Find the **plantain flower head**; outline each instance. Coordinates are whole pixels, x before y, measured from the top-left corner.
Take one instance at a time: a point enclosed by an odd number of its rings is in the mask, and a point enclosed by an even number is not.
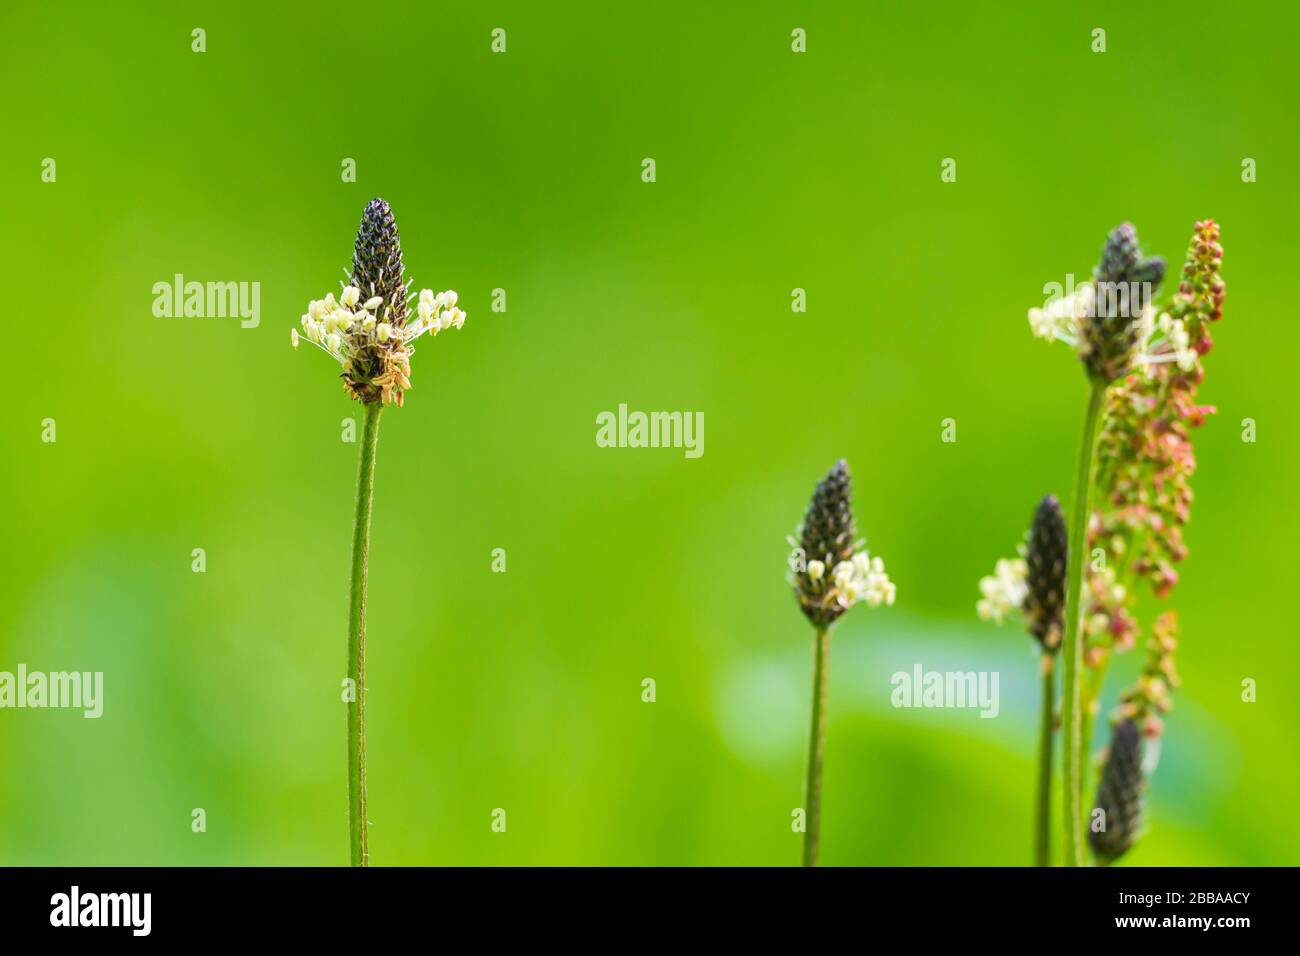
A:
[[[1148,346],[1164,352],[1163,343],[1178,338],[1175,323],[1157,317],[1152,300],[1165,274],[1165,261],[1159,257],[1143,257],[1135,227],[1125,222],[1110,232],[1090,282],[1086,282],[1028,312],[1032,334],[1047,341],[1059,340],[1074,345],[1091,379],[1109,384],[1149,359]]]
[[[1018,548],[1018,557],[998,560],[993,574],[982,578],[979,585],[981,595],[975,606],[981,620],[991,620],[1000,626],[1008,617],[1020,614],[1028,630],[1039,642],[1045,652],[1054,653],[1059,646],[1063,632],[1068,548],[1064,518],[1058,500],[1051,494],[1044,496],[1037,507],[1025,541]]]
[[[291,329],[291,344],[296,348],[304,338],[339,363],[346,392],[365,404],[403,404],[405,391],[411,388],[409,361],[415,350],[413,343],[427,332],[432,336],[450,327],[461,329],[465,318],[454,291],[435,293],[429,289],[413,292],[413,281],[406,276],[397,226],[388,203],[376,197],[366,206],[356,235],[351,272],[337,299],[331,292],[322,299],[311,301],[301,319],[301,330]],[[411,303],[416,302],[415,322],[411,322]]]
[[[1107,865],[1126,853],[1142,834],[1143,798],[1146,782],[1142,761],[1142,736],[1136,724],[1130,720],[1123,720],[1113,727],[1111,740],[1098,789],[1088,835],[1089,841],[1098,862]]]
[[[806,561],[795,569],[793,582],[800,607],[815,627],[827,627],[859,601],[871,607],[894,604],[896,589],[886,572],[882,558],[867,553],[863,541],[856,541],[851,504],[851,480],[846,463],[841,459],[818,484],[793,544]]]
[[[1065,520],[1058,500],[1051,494],[1044,496],[1037,507],[1028,537],[1025,557],[1026,569],[1026,588],[1022,609],[1028,629],[1047,651],[1056,651],[1063,634],[1067,565],[1069,553]]]

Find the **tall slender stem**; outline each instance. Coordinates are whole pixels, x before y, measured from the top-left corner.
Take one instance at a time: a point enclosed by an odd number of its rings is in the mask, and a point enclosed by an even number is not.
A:
[[[824,753],[830,638],[830,627],[818,627],[814,635],[814,651],[813,696],[809,743],[805,804],[806,815],[803,854],[803,866],[817,866],[819,846],[822,774]]]
[[[355,698],[348,708],[347,738],[350,840],[350,860],[352,866],[368,866],[368,848],[366,808],[365,713],[365,642],[368,564],[378,428],[382,404],[365,404],[365,418],[359,466],[352,557],[348,652],[348,677],[353,681]]]
[[[1043,654],[1042,659],[1042,690],[1040,735],[1039,771],[1035,828],[1035,865],[1042,867],[1050,866],[1050,836],[1052,763],[1054,731],[1054,658],[1052,654]]]
[[[1101,692],[1109,657],[1090,669],[1081,704],[1081,741],[1082,747],[1080,775],[1079,779],[1081,807],[1087,807],[1089,780],[1091,769],[1091,750],[1096,712],[1099,707]]]
[[[1080,867],[1083,863],[1082,804],[1080,787],[1082,770],[1081,707],[1081,674],[1083,651],[1080,635],[1083,572],[1088,556],[1086,530],[1091,510],[1090,497],[1095,460],[1095,445],[1107,384],[1095,380],[1091,385],[1076,472],[1076,483],[1068,541],[1071,554],[1068,563],[1065,616],[1065,630],[1062,652],[1064,661],[1063,682],[1063,779],[1065,839],[1065,865]]]

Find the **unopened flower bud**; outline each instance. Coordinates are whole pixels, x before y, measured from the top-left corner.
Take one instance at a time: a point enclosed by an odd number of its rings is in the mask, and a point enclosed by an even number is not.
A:
[[[1069,554],[1065,521],[1058,501],[1053,495],[1045,495],[1036,509],[1026,551],[1026,593],[1022,608],[1029,630],[1047,650],[1056,650],[1063,633],[1067,568]]]
[[[1141,834],[1145,780],[1142,768],[1141,735],[1137,726],[1132,720],[1124,720],[1113,728],[1109,751],[1098,789],[1093,814],[1096,824],[1089,827],[1089,842],[1099,863],[1109,864],[1124,854]]]

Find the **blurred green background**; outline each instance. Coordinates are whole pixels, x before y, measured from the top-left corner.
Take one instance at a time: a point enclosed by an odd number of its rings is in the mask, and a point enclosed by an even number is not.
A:
[[[616,10],[605,4],[258,4],[6,5],[0,16],[6,145],[0,153],[9,381],[0,434],[0,667],[105,672],[105,714],[0,710],[0,864],[339,864],[347,861],[343,704],[348,568],[357,446],[340,441],[340,421],[356,415],[325,356],[287,343],[306,301],[336,287],[364,203],[376,194],[392,202],[417,284],[459,290],[467,325],[419,348],[407,407],[384,414],[379,451],[367,657],[372,861],[377,864],[794,864],[811,678],[810,635],[784,580],[787,543],[817,479],[842,455],[855,471],[858,523],[898,584],[896,607],[848,614],[833,641],[823,841],[826,864],[1021,864],[1029,859],[1037,680],[1030,638],[976,621],[977,580],[1016,545],[1041,493],[1067,494],[1084,400],[1084,376],[1067,348],[1034,341],[1024,318],[1046,282],[1088,274],[1108,228],[1131,218],[1149,252],[1180,262],[1195,218],[1221,222],[1229,297],[1201,396],[1221,410],[1200,433],[1190,556],[1172,600],[1183,616],[1182,687],[1149,799],[1150,834],[1125,863],[1300,864],[1295,546],[1297,178],[1295,7],[1095,3],[1086,12],[939,3],[924,10],[836,3],[674,3]],[[890,708],[890,674],[913,666],[1001,673],[1001,716]],[[595,415],[618,407],[705,412],[705,454],[596,447]],[[151,286],[173,277],[261,283],[261,326],[242,330],[235,319],[154,319]],[[1107,707],[1140,663],[1132,653],[1111,668]],[[942,158],[957,159],[958,182],[940,183]],[[807,30],[808,53],[791,53],[792,28]],[[1241,182],[1242,158],[1258,161],[1258,183]],[[793,288],[807,289],[807,314],[791,313]],[[1107,52],[1089,51],[1094,27],[1107,29]],[[357,183],[341,182],[342,158],[357,160]],[[1240,701],[1244,677],[1258,681],[1258,702]],[[42,419],[57,420],[57,443],[41,443]],[[493,288],[507,290],[507,312],[489,311]],[[1257,421],[1258,443],[1241,442],[1242,419]],[[507,549],[508,572],[490,573],[496,547]],[[43,158],[57,160],[57,183],[41,182]],[[507,30],[507,53],[490,52],[495,27]],[[191,52],[192,28],[206,29],[207,52]],[[644,157],[657,160],[657,183],[641,182]],[[206,809],[207,832],[190,832],[194,807]],[[206,574],[190,571],[195,547],[207,550]],[[950,416],[959,441],[939,441]]]

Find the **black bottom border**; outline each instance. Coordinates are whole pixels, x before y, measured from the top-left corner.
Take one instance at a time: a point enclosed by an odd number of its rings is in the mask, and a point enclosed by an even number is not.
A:
[[[903,935],[924,946],[938,941],[1053,940],[1129,935],[1154,940],[1198,935],[1224,943],[1257,930],[1283,931],[1294,910],[1295,869],[1173,868],[1050,869],[938,868],[715,869],[549,868],[373,868],[365,870],[296,868],[19,868],[0,870],[0,910],[7,940],[76,936],[81,943],[152,939],[213,942],[250,938],[333,943],[373,941],[393,935],[468,930],[484,941],[506,939],[562,941],[675,938],[772,941],[787,936],[813,946],[828,945],[846,931],[862,942]],[[144,935],[145,898],[148,893],[148,933]],[[70,925],[114,921],[116,926]]]

